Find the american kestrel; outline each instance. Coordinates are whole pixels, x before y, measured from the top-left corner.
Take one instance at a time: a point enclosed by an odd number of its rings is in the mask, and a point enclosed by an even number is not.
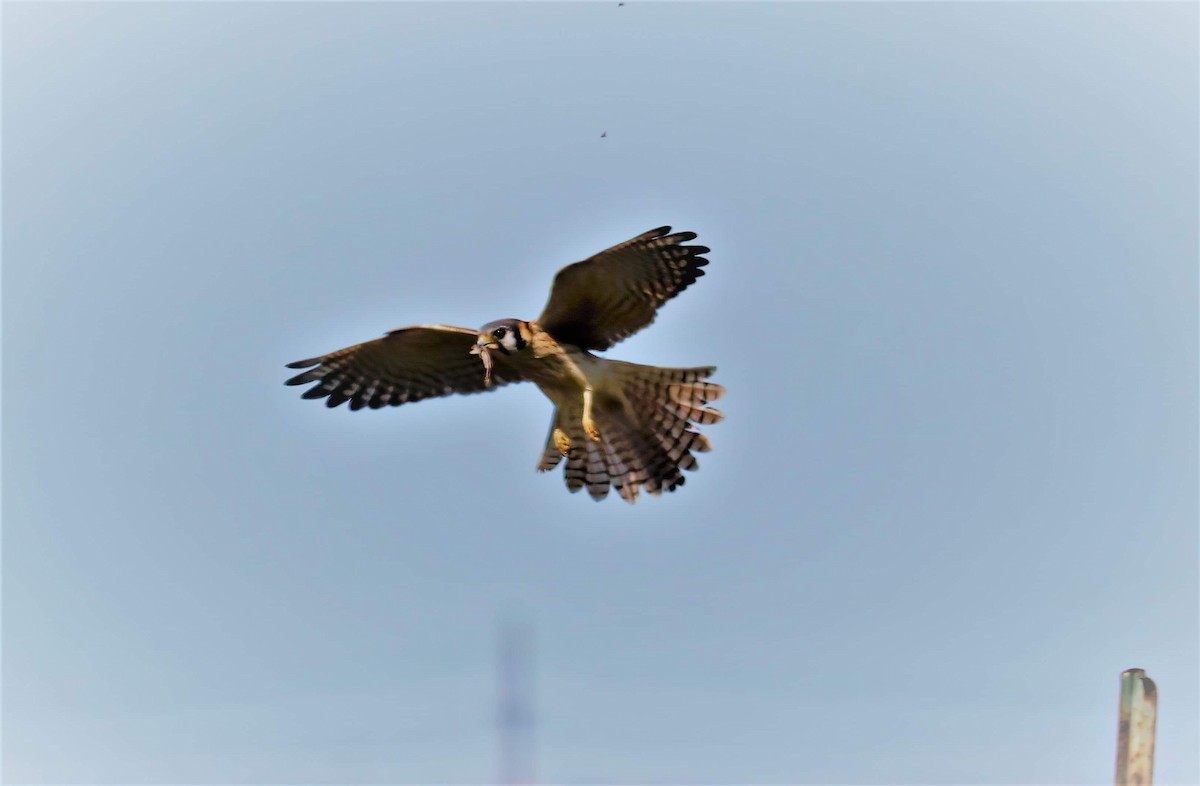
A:
[[[681,471],[698,467],[692,452],[710,451],[710,441],[690,425],[718,423],[724,415],[707,404],[724,394],[722,386],[705,381],[716,367],[670,368],[634,364],[598,357],[591,352],[605,350],[653,322],[658,308],[702,276],[707,246],[682,245],[697,235],[659,227],[562,269],[555,277],[548,302],[538,320],[503,319],[486,324],[479,330],[443,325],[420,325],[394,330],[383,337],[317,357],[288,364],[288,368],[308,368],[285,382],[289,385],[317,383],[302,394],[307,399],[325,398],[329,408],[350,401],[350,409],[378,408],[458,393],[478,393],[513,382],[533,381],[555,405],[550,431],[537,470],[547,472],[566,458],[565,483],[572,493],[586,486],[593,499],[603,499],[614,486],[625,501],[635,502],[641,487],[654,496],[685,484]]]

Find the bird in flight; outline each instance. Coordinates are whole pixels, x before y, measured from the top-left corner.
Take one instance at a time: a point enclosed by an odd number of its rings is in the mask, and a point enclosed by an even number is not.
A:
[[[692,426],[722,421],[722,412],[706,405],[722,396],[724,387],[706,381],[716,367],[674,368],[640,365],[599,357],[592,352],[605,350],[653,322],[659,308],[702,276],[708,247],[685,244],[697,235],[665,226],[644,233],[557,272],[547,304],[537,320],[503,319],[490,322],[478,330],[437,324],[403,327],[377,339],[287,365],[304,371],[285,382],[289,385],[316,383],[301,395],[335,407],[348,401],[351,410],[395,406],[432,397],[483,392],[511,383],[531,381],[555,404],[549,433],[537,469],[548,472],[566,458],[564,478],[571,493],[586,487],[593,499],[604,499],[612,488],[632,504],[643,489],[654,496],[684,485],[682,471],[698,467],[693,453],[710,451],[710,442]]]

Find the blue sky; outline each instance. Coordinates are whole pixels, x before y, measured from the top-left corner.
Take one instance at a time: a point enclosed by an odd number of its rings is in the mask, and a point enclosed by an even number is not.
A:
[[[1197,6],[1185,3],[934,3],[658,4],[614,3],[3,4],[3,768],[8,783],[481,783],[495,777],[495,631],[506,617],[528,621],[536,639],[537,778],[557,783],[1098,783],[1111,780],[1120,670],[1142,666],[1161,687],[1157,781],[1198,783],[1197,294]],[[678,493],[629,505],[567,494],[560,476],[534,474],[551,407],[534,387],[371,412],[329,411],[283,386],[284,364],[424,321],[477,326],[498,317],[536,317],[557,268],[662,223],[693,231],[712,249],[707,276],[610,357],[664,365],[718,365],[727,421],[707,429],[715,448]]]

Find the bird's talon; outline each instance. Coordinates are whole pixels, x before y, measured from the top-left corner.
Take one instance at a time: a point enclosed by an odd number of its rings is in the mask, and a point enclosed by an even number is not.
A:
[[[566,433],[558,428],[554,428],[553,438],[556,448],[564,457],[568,456],[571,445],[570,440]]]

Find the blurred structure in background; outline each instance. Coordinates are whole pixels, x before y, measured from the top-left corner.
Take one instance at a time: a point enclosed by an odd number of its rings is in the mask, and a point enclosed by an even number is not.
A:
[[[524,621],[509,618],[502,621],[498,629],[497,646],[498,688],[498,783],[507,785],[533,784],[535,780],[533,689],[533,654],[534,642],[532,626]]]
[[[1155,683],[1145,675],[1144,670],[1135,668],[1124,671],[1121,676],[1121,689],[1115,786],[1151,786],[1153,782],[1154,756],[1157,706],[1157,691]]]

